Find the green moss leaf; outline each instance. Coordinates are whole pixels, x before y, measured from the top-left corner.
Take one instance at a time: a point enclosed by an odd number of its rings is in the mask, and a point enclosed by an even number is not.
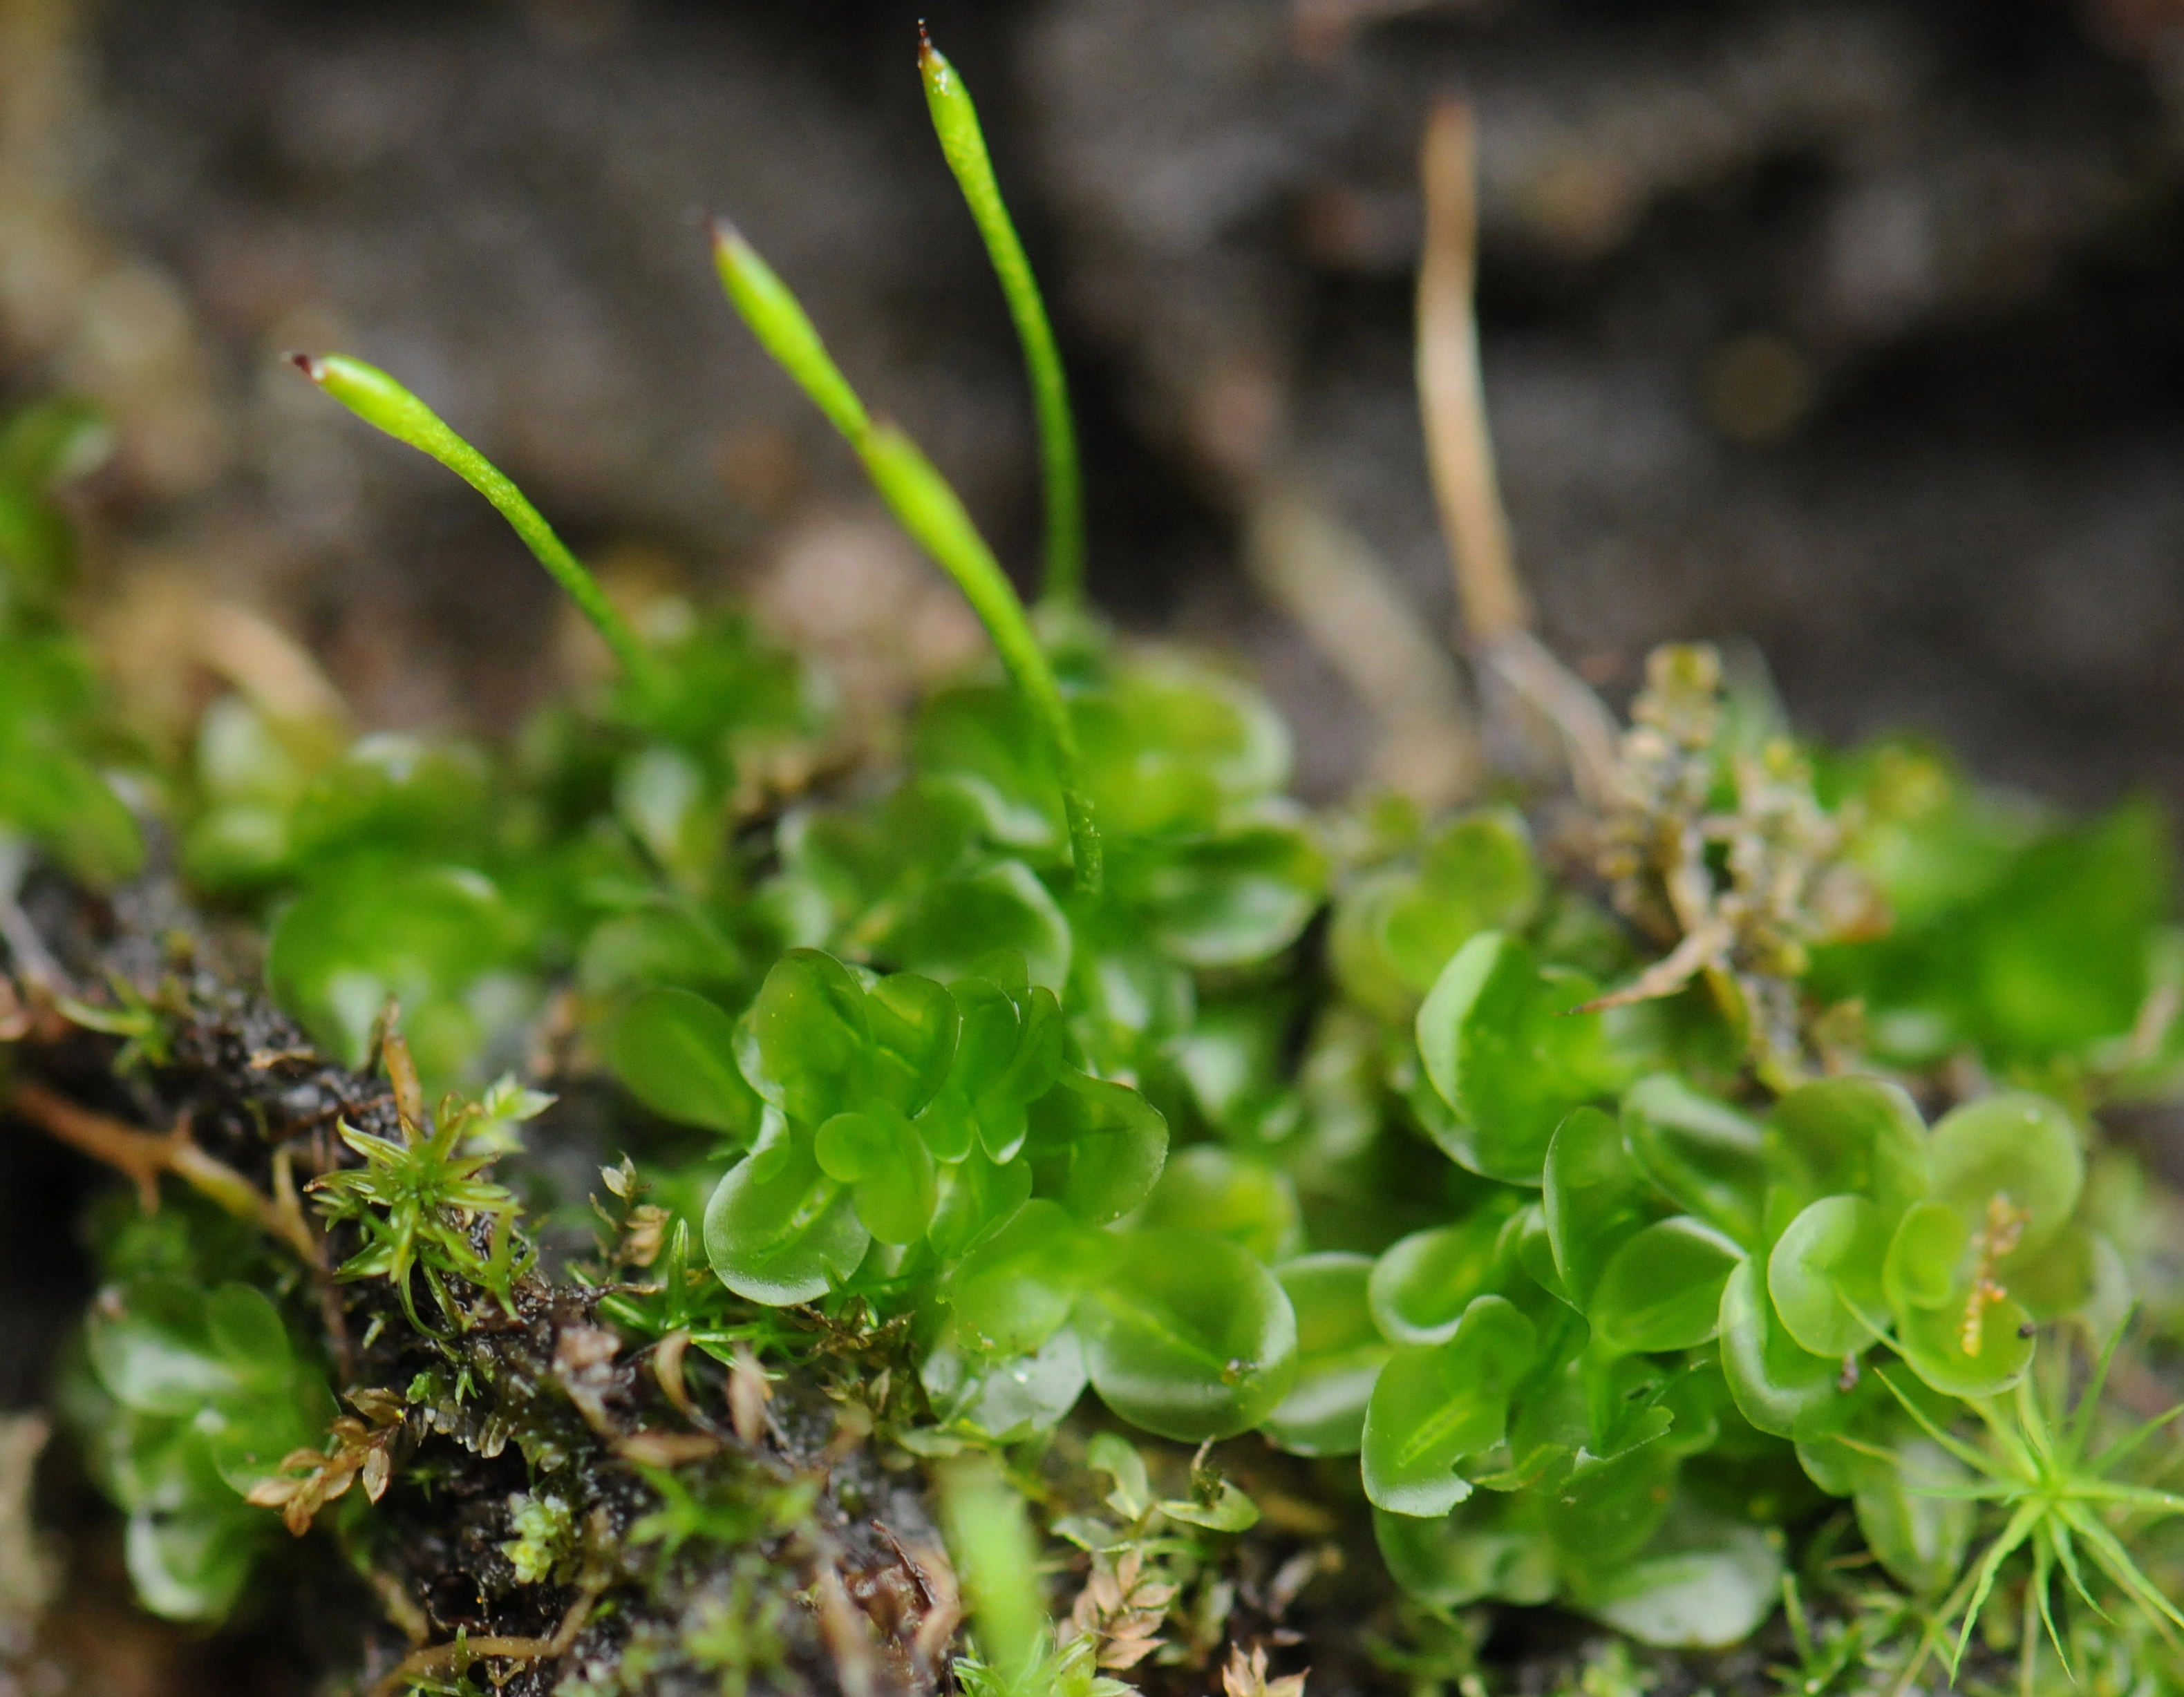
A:
[[[1274,1270],[1295,1314],[1298,1335],[1298,1372],[1291,1389],[1261,1427],[1277,1447],[1303,1455],[1344,1455],[1356,1453],[1362,1443],[1366,1410],[1375,1380],[1394,1351],[1374,1322],[1368,1293],[1374,1260],[1360,1254],[1324,1253],[1289,1260]]]
[[[734,1021],[716,1004],[686,990],[667,988],[649,991],[634,1000],[617,1024],[610,1047],[610,1062],[618,1078],[644,1106],[668,1119],[747,1139],[755,1132],[760,1103],[734,1064]]]
[[[748,1157],[729,1171],[711,1194],[703,1222],[706,1252],[714,1271],[731,1291],[756,1303],[779,1306],[813,1301],[849,1277],[865,1255],[871,1238],[842,1184],[823,1173],[805,1140],[796,1139],[766,1177],[758,1177],[756,1157]]]
[[[1713,1338],[1718,1328],[1721,1294],[1730,1273],[1743,1257],[1738,1244],[1720,1232],[1689,1216],[1677,1216],[1645,1227],[1625,1241],[1607,1261],[1585,1311],[1598,1337],[1611,1347],[1635,1354],[1692,1348]]]
[[[1548,1145],[1557,1125],[1571,1109],[1622,1086],[1628,1076],[1627,1064],[1612,1049],[1599,1015],[1569,1012],[1596,993],[1590,981],[1554,968],[1543,971],[1529,949],[1498,932],[1476,936],[1449,962],[1419,1011],[1415,1026],[1420,1052],[1434,1088],[1454,1114],[1456,1124],[1436,1136],[1454,1160],[1482,1176],[1521,1184],[1539,1185]]]
[[[1384,1368],[1371,1394],[1362,1436],[1361,1459],[1366,1493],[1376,1507],[1392,1513],[1426,1516],[1443,1515],[1469,1495],[1474,1487],[1456,1471],[1460,1461],[1502,1442],[1506,1432],[1510,1399],[1519,1378],[1532,1364],[1536,1341],[1533,1326],[1513,1305],[1497,1295],[1475,1298],[1446,1343],[1398,1349]]]
[[[1086,1338],[1091,1383],[1099,1396],[1116,1414],[1148,1431],[1188,1443],[1229,1437],[1258,1425],[1279,1405],[1294,1383],[1297,1365],[1297,1323],[1287,1296],[1272,1272],[1236,1244],[1210,1234],[1178,1231],[1144,1231],[1124,1235],[1116,1266],[1079,1304],[1079,1325]]]
[[[1843,1195],[1822,1198],[1800,1212],[1776,1242],[1767,1263],[1768,1294],[1785,1328],[1801,1347],[1816,1355],[1839,1358],[1863,1350],[1886,1330],[1887,1315],[1881,1271],[1892,1240],[1886,1216],[1863,1196]]]

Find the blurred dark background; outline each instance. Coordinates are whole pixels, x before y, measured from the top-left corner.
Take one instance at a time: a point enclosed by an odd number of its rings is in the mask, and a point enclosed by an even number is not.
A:
[[[981,100],[1001,173],[1059,320],[1089,442],[1097,595],[1126,625],[1238,649],[1301,720],[1305,785],[1324,798],[1374,774],[1435,787],[1393,748],[1449,700],[1447,575],[1418,447],[1409,354],[1418,132],[1436,95],[1468,96],[1482,125],[1485,367],[1509,507],[1549,640],[1613,694],[1663,637],[1750,635],[1805,726],[1841,737],[1908,723],[1950,737],[1989,773],[2080,799],[2184,782],[2184,4],[2178,0],[0,0],[0,383],[17,395],[61,382],[105,400],[122,424],[123,453],[97,484],[93,608],[148,715],[178,717],[189,682],[158,658],[181,609],[207,593],[265,609],[304,639],[372,724],[506,726],[554,682],[564,646],[549,587],[490,513],[434,466],[368,434],[277,363],[282,348],[343,347],[394,369],[505,466],[610,575],[756,589],[777,620],[825,648],[917,632],[936,655],[961,652],[961,622],[861,488],[854,465],[721,303],[705,260],[702,214],[732,214],[803,296],[855,381],[924,439],[1013,565],[1034,558],[1038,491],[1021,376],[1000,301],[930,137],[912,57],[921,12]]]

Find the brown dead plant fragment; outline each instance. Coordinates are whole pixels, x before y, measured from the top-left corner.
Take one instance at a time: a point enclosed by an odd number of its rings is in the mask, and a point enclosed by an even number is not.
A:
[[[1091,1639],[1096,1645],[1096,1665],[1115,1672],[1129,1669],[1161,1647],[1167,1612],[1179,1589],[1156,1568],[1147,1566],[1142,1550],[1129,1547],[1095,1554],[1091,1572],[1072,1609],[1067,1637]]]
[[[1420,157],[1427,224],[1417,295],[1417,380],[1431,476],[1451,559],[1464,627],[1479,665],[1554,728],[1580,798],[1596,805],[1604,794],[1613,756],[1614,724],[1596,696],[1533,635],[1533,614],[1516,568],[1513,546],[1499,491],[1481,376],[1474,301],[1478,242],[1474,124],[1468,107],[1451,101],[1437,107],[1429,123]]]
[[[372,1687],[369,1697],[393,1697],[415,1686],[445,1689],[440,1682],[456,1682],[480,1661],[510,1661],[521,1664],[552,1661],[566,1653],[580,1635],[599,1599],[614,1580],[614,1566],[606,1557],[611,1545],[611,1527],[604,1510],[594,1510],[586,1528],[586,1559],[577,1595],[550,1637],[460,1636],[453,1642],[414,1650]]]
[[[1720,655],[1708,645],[1669,645],[1654,650],[1615,765],[1597,862],[1619,910],[1671,949],[1629,984],[1586,1006],[1595,1010],[1672,995],[1703,976],[1725,1013],[1743,1029],[1756,1070],[1775,1089],[1789,1088],[1806,1075],[1814,1043],[1798,988],[1815,944],[1873,934],[1885,921],[1875,895],[1845,854],[1847,830],[1819,804],[1808,762],[1786,737],[1769,737],[1753,748],[1728,748]],[[1727,776],[1730,805],[1720,806],[1723,777]]]
[[[1977,1259],[1963,1319],[1960,1343],[1964,1354],[1975,1358],[1981,1355],[1984,1337],[1985,1310],[2008,1299],[2008,1292],[1997,1277],[1998,1264],[2015,1250],[2031,1217],[2031,1210],[2014,1205],[2004,1193],[1997,1193],[1990,1199],[1985,1224],[1972,1239]]]
[[[1268,1679],[1266,1650],[1262,1645],[1254,1645],[1247,1656],[1241,1644],[1234,1644],[1222,1674],[1223,1697],[1302,1697],[1308,1671]]]
[[[337,1418],[330,1427],[331,1450],[298,1449],[281,1459],[279,1477],[261,1481],[247,1494],[246,1500],[254,1505],[280,1510],[287,1531],[299,1538],[309,1531],[317,1511],[360,1480],[367,1499],[376,1503],[383,1494],[393,1475],[392,1446],[399,1433],[406,1407],[402,1398],[388,1389],[365,1389],[349,1394],[347,1399],[358,1413]]]
[[[170,1172],[231,1215],[255,1223],[315,1270],[324,1266],[319,1240],[304,1217],[290,1183],[285,1199],[266,1197],[245,1177],[198,1148],[192,1139],[187,1116],[166,1135],[141,1131],[109,1116],[84,1108],[40,1084],[26,1080],[14,1085],[8,1106],[52,1135],[121,1172],[136,1185],[145,1213],[158,1211],[158,1178]]]

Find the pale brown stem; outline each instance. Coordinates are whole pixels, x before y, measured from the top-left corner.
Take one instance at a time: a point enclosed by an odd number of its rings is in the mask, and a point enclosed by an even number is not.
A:
[[[1484,647],[1531,624],[1531,611],[1516,574],[1512,542],[1499,493],[1483,392],[1474,306],[1477,222],[1474,122],[1467,106],[1445,102],[1431,115],[1422,150],[1421,170],[1425,210],[1425,239],[1418,288],[1417,375],[1430,471],[1453,561],[1464,624],[1474,641]]]
[[[493,1659],[527,1662],[550,1660],[566,1653],[581,1632],[606,1583],[602,1577],[591,1577],[551,1636],[543,1638],[489,1636],[463,1639],[413,1651],[373,1688],[370,1697],[393,1697],[405,1688],[445,1673],[459,1675],[478,1660]]]
[[[159,1176],[170,1172],[229,1212],[252,1221],[293,1250],[312,1268],[323,1269],[321,1246],[289,1193],[289,1207],[264,1195],[242,1175],[198,1148],[189,1138],[187,1118],[166,1136],[142,1131],[81,1106],[34,1081],[18,1082],[9,1097],[11,1107],[56,1138],[120,1171],[135,1182],[146,1212],[157,1211]]]

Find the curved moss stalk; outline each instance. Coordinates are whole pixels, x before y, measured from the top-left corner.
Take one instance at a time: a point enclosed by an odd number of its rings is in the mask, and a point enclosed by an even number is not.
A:
[[[944,154],[975,220],[1001,287],[1026,360],[1040,443],[1045,510],[1045,557],[1042,601],[1056,605],[1074,605],[1082,598],[1085,553],[1084,518],[1081,474],[1066,379],[1053,331],[1028,261],[1000,194],[974,104],[956,68],[930,42],[921,25],[920,64],[931,117]]]
[[[578,606],[634,682],[648,675],[651,659],[632,627],[607,598],[588,569],[574,556],[517,487],[405,387],[380,369],[347,356],[291,354],[291,362],[320,388],[366,422],[437,460],[470,484],[499,511],[542,565]]]
[[[1084,793],[1075,735],[1055,677],[1017,593],[950,486],[911,440],[897,427],[872,420],[834,363],[805,313],[780,279],[733,226],[717,221],[713,228],[716,264],[728,298],[765,348],[803,389],[860,455],[878,492],[910,535],[954,579],[989,632],[1004,665],[1024,695],[1055,748],[1078,885],[1094,892],[1100,882],[1100,852],[1089,798]]]

